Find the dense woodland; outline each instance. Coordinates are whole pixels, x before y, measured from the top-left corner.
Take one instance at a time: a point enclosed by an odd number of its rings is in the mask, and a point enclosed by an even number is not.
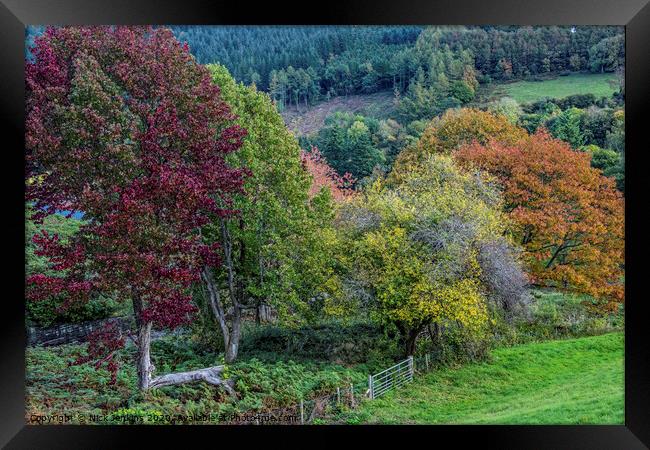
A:
[[[351,173],[358,181],[371,174],[375,168],[387,172],[400,149],[418,138],[427,121],[450,108],[472,105],[481,86],[521,79],[542,79],[551,75],[566,75],[572,72],[621,72],[624,64],[624,37],[620,28],[592,26],[574,27],[418,27],[414,26],[384,27],[361,26],[357,27],[172,27],[180,42],[186,42],[200,63],[218,62],[226,66],[236,79],[268,92],[281,110],[290,105],[300,110],[335,97],[389,90],[394,93],[396,110],[389,118],[332,116],[319,136],[301,137],[303,148],[317,147],[339,174]],[[624,152],[622,136],[622,112],[616,112],[623,104],[623,84],[614,98],[598,98],[588,95],[546,100],[529,105],[517,105],[507,99],[486,106],[493,110],[505,114],[532,133],[543,125],[555,136],[592,153],[594,165],[616,179],[620,190],[624,190]]]
[[[127,411],[264,411],[345,383],[364,382],[367,372],[425,349],[436,352],[435,364],[445,365],[485,359],[492,347],[562,337],[582,336],[620,329],[624,299],[624,37],[619,27],[124,27],[28,27],[26,39],[26,310],[28,324],[44,326],[117,316],[131,317],[129,333],[110,325],[90,336],[87,344],[29,351],[28,411],[42,403],[82,411],[79,399],[61,387],[74,378],[96,400],[94,409],[117,417]],[[612,73],[614,95],[579,94],[520,103],[509,97],[491,98],[491,88],[519,80],[544,80],[576,73]],[[297,136],[286,127],[282,113],[290,108],[304,112],[336,97],[387,91],[393,92],[392,107],[376,114],[336,111],[311,135]],[[156,343],[153,332],[178,332]]]
[[[622,65],[624,53],[623,36],[619,27],[445,27],[425,28],[417,26],[314,26],[292,27],[284,26],[252,27],[248,26],[182,27],[171,28],[179,40],[187,43],[198,62],[203,64],[218,62],[226,66],[236,79],[247,84],[253,83],[284,102],[312,102],[326,96],[373,92],[389,88],[405,92],[421,67],[430,81],[435,81],[442,73],[454,80],[462,79],[466,58],[483,79],[505,80],[554,72],[587,70],[596,71],[613,71]]]

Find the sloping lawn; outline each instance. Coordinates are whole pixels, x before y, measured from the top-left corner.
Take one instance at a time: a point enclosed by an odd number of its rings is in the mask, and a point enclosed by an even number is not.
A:
[[[347,423],[424,424],[624,424],[624,339],[622,333],[611,333],[599,336],[522,345],[493,351],[491,362],[467,365],[457,369],[445,369],[419,376],[414,383],[373,401],[368,401],[358,410],[347,416]]]
[[[533,102],[545,97],[558,98],[563,98],[572,95],[593,93],[597,98],[610,96],[618,89],[610,81],[616,80],[616,75],[611,73],[603,74],[574,74],[543,81],[522,81],[504,84],[495,87],[494,94],[502,94],[499,96],[508,96],[513,98],[520,103],[526,103]]]

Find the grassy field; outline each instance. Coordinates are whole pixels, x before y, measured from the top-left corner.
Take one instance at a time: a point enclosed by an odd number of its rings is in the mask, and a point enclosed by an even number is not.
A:
[[[457,369],[446,369],[420,376],[414,383],[374,401],[368,401],[360,409],[353,412],[345,420],[350,423],[419,424],[624,424],[624,354],[622,333],[610,333],[600,336],[529,344],[495,350],[491,362],[467,365]]]
[[[597,97],[610,96],[617,90],[616,85],[616,75],[612,73],[604,74],[574,74],[543,81],[521,81],[499,85],[495,86],[489,97],[501,97],[505,96],[512,97],[520,103],[526,103],[533,102],[545,97],[561,98],[576,94],[585,94],[592,93]]]

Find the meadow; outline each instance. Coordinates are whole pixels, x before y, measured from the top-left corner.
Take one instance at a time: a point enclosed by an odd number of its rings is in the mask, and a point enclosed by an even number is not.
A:
[[[624,341],[622,333],[610,333],[605,335],[527,344],[494,350],[490,361],[456,368],[449,368],[420,376],[415,382],[374,401],[365,403],[363,407],[346,418],[347,423],[415,424],[624,424]]]
[[[568,75],[542,81],[518,81],[510,83],[500,84],[494,85],[493,89],[492,96],[507,96],[514,99],[521,104],[533,102],[545,98],[563,98],[571,95],[584,94],[593,94],[598,98],[611,96],[617,89],[616,82],[616,75],[612,73],[598,74],[583,74],[581,73]]]

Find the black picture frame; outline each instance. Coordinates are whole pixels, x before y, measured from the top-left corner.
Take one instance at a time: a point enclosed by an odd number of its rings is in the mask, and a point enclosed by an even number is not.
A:
[[[115,0],[108,2],[84,0],[0,0],[0,112],[5,147],[2,179],[8,184],[3,191],[5,236],[4,243],[5,268],[3,272],[0,352],[0,444],[10,448],[129,448],[138,442],[149,447],[158,446],[159,442],[188,444],[187,439],[200,437],[212,446],[233,445],[253,437],[263,440],[262,445],[296,442],[301,445],[345,442],[357,434],[399,445],[415,445],[416,439],[428,445],[459,445],[471,440],[487,447],[553,449],[634,449],[650,447],[650,363],[649,337],[644,327],[648,309],[643,288],[643,257],[647,242],[644,230],[643,155],[650,150],[650,135],[647,130],[650,93],[650,5],[647,0],[510,0],[498,1],[464,0],[406,1],[384,0],[292,5],[275,2],[260,3],[189,0]],[[625,25],[626,35],[626,320],[625,333],[625,426],[400,426],[224,427],[205,427],[30,426],[25,424],[25,353],[24,298],[24,209],[24,113],[24,54],[25,26],[46,24],[408,24]]]

